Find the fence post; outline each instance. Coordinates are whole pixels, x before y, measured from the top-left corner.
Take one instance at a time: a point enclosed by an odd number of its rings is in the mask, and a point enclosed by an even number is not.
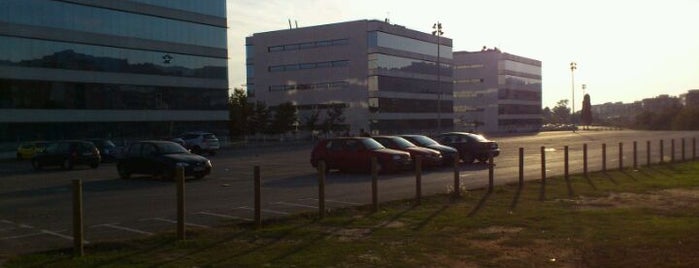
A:
[[[545,196],[546,176],[546,166],[545,147],[543,146],[540,147],[541,163],[541,185],[540,196],[540,200],[545,200]]]
[[[659,146],[660,154],[660,162],[661,164],[664,163],[664,143],[662,139],[660,141],[660,148]]]
[[[415,189],[415,205],[420,205],[421,203],[421,188],[422,166],[422,158],[420,155],[416,155],[415,158],[415,184],[416,182]]]
[[[618,163],[620,172],[622,169],[623,171],[623,143],[620,142],[619,145],[619,165]]]
[[[325,208],[325,191],[326,169],[326,162],[324,161],[319,161],[318,164],[318,170],[319,174],[318,181],[318,197],[319,205],[318,203],[319,212],[319,216],[322,220],[325,216],[326,211]]]
[[[602,146],[602,172],[606,172],[606,143],[603,143]]]
[[[458,198],[460,195],[460,175],[459,162],[459,158],[455,156],[453,165],[454,169],[454,190],[453,195],[454,193],[454,198]]]
[[[585,142],[583,145],[583,173],[585,177],[588,177],[588,158],[587,145]]]
[[[84,240],[83,205],[82,186],[82,182],[78,179],[72,180],[73,192],[73,235],[74,257],[80,257],[84,256]]]
[[[675,139],[671,139],[671,158],[670,163],[674,163],[675,161]]]
[[[633,143],[633,168],[636,169],[638,168],[637,155],[637,143],[635,140]]]
[[[490,152],[488,156],[489,158],[488,162],[489,170],[489,182],[488,193],[492,193],[494,188],[494,169],[493,154],[491,153]]]
[[[524,185],[524,148],[520,147],[519,150],[519,188],[522,188]]]
[[[377,157],[373,156],[375,157],[371,157],[371,170],[372,186],[371,184],[372,190],[372,207],[373,212],[377,212],[378,210],[378,171],[377,169],[378,161]]]
[[[185,220],[185,176],[184,167],[177,166],[175,170],[175,177],[177,181],[177,234],[178,240],[182,240],[186,239]]]
[[[254,219],[256,228],[260,228],[262,224],[261,215],[261,188],[260,167],[258,166],[254,166]]]
[[[694,137],[692,141],[692,160],[696,160],[696,138]]]
[[[564,160],[565,164],[564,165],[564,176],[568,190],[569,196],[573,196],[573,192],[569,174],[569,146],[565,145],[567,146],[564,146]]]
[[[651,141],[648,140],[646,143],[647,159],[646,158],[647,166],[650,166],[651,164]]]
[[[685,162],[685,138],[682,138],[681,141],[681,161]]]

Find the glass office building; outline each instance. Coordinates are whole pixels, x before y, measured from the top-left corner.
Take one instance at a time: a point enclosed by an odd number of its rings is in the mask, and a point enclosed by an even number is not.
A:
[[[49,0],[1,0],[0,5],[0,142],[12,142],[22,140],[96,137],[123,138],[168,136],[182,131],[203,129],[225,134],[228,115],[226,106],[228,94],[226,0],[179,0],[122,0],[118,1],[78,0],[55,1]]]
[[[362,130],[383,134],[418,132],[422,133],[451,130],[453,125],[452,68],[452,40],[382,21],[370,20],[353,21],[253,34],[246,39],[247,55],[247,93],[253,101],[261,101],[272,107],[290,101],[299,109],[301,126],[308,125],[307,121],[315,114],[321,117],[318,122],[323,122],[329,111],[338,107],[344,109],[344,123],[350,134],[357,134]]]

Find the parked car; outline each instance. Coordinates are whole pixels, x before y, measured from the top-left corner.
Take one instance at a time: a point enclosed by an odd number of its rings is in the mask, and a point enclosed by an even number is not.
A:
[[[212,133],[208,132],[197,131],[195,132],[187,132],[180,135],[170,140],[179,143],[183,143],[184,147],[190,150],[194,153],[201,154],[207,153],[210,155],[215,155],[220,148],[220,143],[218,138]]]
[[[317,168],[319,161],[325,161],[327,170],[335,169],[343,171],[371,171],[371,157],[377,157],[377,168],[379,172],[394,172],[411,169],[412,163],[412,159],[409,153],[392,149],[388,149],[372,138],[366,137],[341,137],[322,140],[316,144],[312,151],[310,161],[312,166]]]
[[[454,161],[458,154],[458,152],[455,148],[441,144],[431,138],[427,136],[421,135],[400,135],[400,137],[404,138],[414,144],[423,147],[439,151],[442,155],[443,165],[453,165]]]
[[[49,142],[44,141],[34,141],[30,142],[24,142],[19,145],[17,149],[17,160],[31,159],[38,153],[44,151]]]
[[[154,140],[141,141],[130,144],[125,151],[123,156],[119,159],[116,166],[119,176],[123,179],[129,179],[132,174],[144,174],[151,175],[156,178],[170,180],[174,179],[176,167],[184,167],[185,177],[192,177],[200,179],[211,173],[212,167],[210,160],[200,155],[194,154],[175,142]]]
[[[460,157],[464,163],[468,164],[473,163],[476,159],[480,162],[486,162],[491,154],[494,157],[498,157],[500,150],[498,144],[495,142],[487,139],[481,135],[463,132],[451,132],[447,133],[443,133],[438,135],[435,140],[443,144],[457,149]]]
[[[33,167],[38,170],[46,166],[59,166],[66,170],[70,170],[77,165],[87,165],[93,168],[97,168],[101,161],[101,156],[99,151],[95,145],[90,141],[76,140],[66,140],[55,142],[49,144],[44,151],[37,153],[31,161]]]
[[[443,159],[442,155],[439,151],[423,147],[418,146],[403,138],[398,136],[372,136],[372,138],[388,148],[408,152],[414,160],[418,156],[420,156],[422,160],[422,165],[426,167],[432,167],[441,166],[443,163]]]
[[[118,153],[116,148],[117,146],[110,140],[108,139],[92,138],[87,140],[91,141],[97,147],[100,152],[100,154],[102,157],[102,161],[105,162],[112,162],[116,160]]]

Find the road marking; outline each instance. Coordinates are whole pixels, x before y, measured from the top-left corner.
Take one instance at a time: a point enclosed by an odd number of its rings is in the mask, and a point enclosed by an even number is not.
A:
[[[46,230],[41,230],[42,233],[47,234],[53,235],[59,237],[69,240],[73,241],[73,237],[72,236],[64,235],[59,233]],[[84,239],[85,244],[88,244],[89,242],[85,240]]]
[[[18,224],[19,227],[29,229],[33,229],[34,227],[30,225],[22,224]]]
[[[475,175],[473,174],[460,174],[460,176],[459,174],[460,178],[465,177],[470,177]]]
[[[4,237],[0,238],[0,240],[5,240],[21,238],[35,236],[42,235],[45,233],[33,233],[31,234],[20,235],[14,236]]]
[[[5,219],[1,220],[0,221],[1,222],[9,224],[16,224],[14,222],[7,220],[3,220]]]
[[[172,220],[161,218],[145,218],[147,219],[142,219],[139,221],[159,221],[171,223],[175,224],[178,222],[174,220]],[[203,228],[210,228],[210,226],[191,223],[189,223],[185,222],[185,225]]]
[[[285,215],[289,215],[289,213],[287,212],[273,210],[263,209],[260,211],[276,214]],[[251,210],[255,210],[253,208],[247,207],[239,207],[235,209]]]
[[[301,207],[308,208],[312,208],[317,209],[318,207],[316,206],[300,204],[295,203],[281,202],[276,202],[272,204],[278,204],[290,206]]]
[[[331,200],[325,199],[326,203],[334,203],[350,205],[363,205],[359,203],[347,202],[343,201]],[[305,198],[303,199],[298,199],[301,200],[308,200],[319,201],[319,199],[315,198]]]
[[[210,216],[223,218],[240,220],[249,221],[253,221],[252,219],[241,217],[234,216],[230,215],[214,213],[210,212],[199,212],[195,214],[207,215]]]
[[[102,224],[98,225],[94,225],[90,227],[100,227],[105,226],[103,227],[108,227],[120,230],[132,232],[142,234],[149,235],[153,235],[153,233],[145,231],[135,229],[126,227],[119,226],[115,224]]]

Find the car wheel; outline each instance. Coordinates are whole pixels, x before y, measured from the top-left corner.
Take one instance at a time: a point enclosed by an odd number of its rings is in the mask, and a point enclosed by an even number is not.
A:
[[[33,168],[36,170],[40,170],[42,167],[38,160],[36,159],[32,159],[31,163]]]
[[[72,170],[73,168],[73,163],[71,159],[67,158],[65,158],[61,165],[62,169],[67,170]]]
[[[487,163],[488,159],[488,157],[484,156],[481,156],[477,157],[477,160],[482,163]]]
[[[121,165],[118,165],[117,168],[118,173],[121,179],[129,179],[131,174],[128,171],[128,170]]]

